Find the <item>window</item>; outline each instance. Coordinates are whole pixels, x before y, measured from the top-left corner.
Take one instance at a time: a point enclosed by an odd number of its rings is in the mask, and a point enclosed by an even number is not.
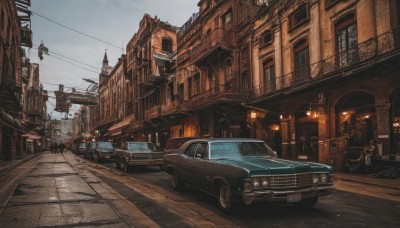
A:
[[[291,14],[289,16],[289,29],[293,29],[299,26],[305,22],[309,19],[308,9],[308,5],[304,3],[300,5],[299,5],[297,9]]]
[[[232,11],[227,12],[222,18],[223,22],[223,27],[225,30],[229,30],[232,29]]]
[[[309,50],[308,43],[307,39],[302,39],[294,45],[294,63],[295,67],[294,82],[296,83],[303,82],[309,79],[310,75],[309,70]]]
[[[225,64],[225,80],[227,81],[231,79],[232,77],[232,59],[228,59]]]
[[[174,89],[173,84],[172,82],[168,84],[168,88],[169,96],[172,102],[174,99],[174,91],[173,87]]]
[[[349,14],[337,22],[335,26],[337,51],[339,55],[338,61],[339,67],[345,67],[350,65],[357,61],[358,59],[357,44],[358,46],[357,30],[357,26],[354,14]]]
[[[189,146],[184,153],[187,156],[193,158],[195,154],[198,143],[194,143],[190,145]]]
[[[212,94],[219,92],[219,79],[218,72],[215,70],[211,70],[210,83],[210,90]]]
[[[182,82],[179,86],[179,92],[180,102],[182,103],[184,100],[184,85]]]
[[[207,157],[206,155],[207,149],[207,143],[199,143],[197,149],[195,157],[198,158],[203,159]]]
[[[162,41],[162,51],[167,52],[172,52],[172,42],[171,40],[167,38],[163,38]]]
[[[261,44],[262,46],[272,43],[273,38],[273,34],[272,30],[269,30],[265,31],[262,35],[261,40]]]
[[[264,93],[269,93],[267,92],[275,91],[276,88],[275,83],[275,74],[274,63],[273,59],[269,59],[263,63],[263,73],[264,79],[263,77],[264,85]]]
[[[200,73],[199,75],[198,73],[194,75],[194,86],[193,91],[194,89],[194,95],[200,94],[201,92],[201,88]]]
[[[189,77],[188,80],[188,88],[189,86],[188,92],[189,100],[191,98],[193,94],[192,93],[193,89],[192,84],[192,77]]]

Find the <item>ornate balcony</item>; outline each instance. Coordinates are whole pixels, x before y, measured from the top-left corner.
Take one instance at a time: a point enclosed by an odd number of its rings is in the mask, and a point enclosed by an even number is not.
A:
[[[241,103],[244,98],[242,93],[238,92],[237,88],[231,87],[231,85],[222,85],[215,87],[208,90],[204,93],[191,97],[191,99],[183,103],[182,108],[183,110],[188,111],[199,109],[218,104],[225,103]]]
[[[205,59],[210,56],[216,53],[220,53],[222,51],[231,52],[234,47],[236,46],[237,42],[237,30],[226,30],[221,28],[217,28],[205,36],[200,43],[191,50],[190,58],[193,63],[200,66],[205,64]]]
[[[394,30],[372,38],[359,44],[353,48],[337,54],[319,62],[314,63],[285,75],[276,77],[274,81],[269,82],[265,84],[261,84],[254,87],[250,94],[246,94],[247,99],[250,101],[255,101],[269,96],[281,91],[285,91],[298,88],[307,84],[313,84],[328,79],[348,77],[355,73],[365,70],[382,60],[382,61],[389,58],[393,55],[398,55],[400,48],[400,28],[393,29]]]

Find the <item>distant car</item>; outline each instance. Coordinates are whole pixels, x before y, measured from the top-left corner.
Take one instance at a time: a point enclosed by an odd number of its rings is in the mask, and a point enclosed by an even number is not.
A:
[[[198,139],[189,141],[180,147],[177,153],[163,155],[164,170],[172,175],[172,188],[179,191],[187,184],[215,196],[220,209],[227,213],[231,212],[236,202],[244,202],[247,206],[257,201],[281,202],[311,207],[317,203],[319,197],[332,194],[334,188],[333,186],[332,167],[327,165],[309,162],[292,161],[278,158],[273,150],[263,140],[247,139]]]
[[[91,151],[91,156],[93,160],[97,163],[101,161],[102,160],[111,160],[115,158],[114,148],[111,142],[107,141],[97,141],[94,150]]]
[[[87,145],[87,149],[85,150],[83,156],[84,154],[84,158],[91,160],[93,160],[93,156],[92,155],[94,152],[94,150],[96,147],[97,142],[92,142],[94,141],[90,142]]]
[[[163,152],[157,151],[153,143],[149,142],[126,142],[121,149],[115,149],[116,156],[115,157],[115,163],[118,170],[123,165],[125,172],[128,172],[131,166],[159,166],[162,170],[163,160]]]
[[[75,149],[77,155],[83,155],[87,149],[87,143],[80,143],[78,147],[76,147],[76,151]]]
[[[168,139],[164,150],[164,154],[166,154],[175,153],[179,148],[182,145],[186,142],[193,139],[197,139],[194,137],[176,137]]]

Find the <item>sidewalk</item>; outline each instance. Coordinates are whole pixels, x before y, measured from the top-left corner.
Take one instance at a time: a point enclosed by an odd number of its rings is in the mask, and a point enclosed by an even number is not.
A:
[[[141,227],[157,227],[157,224],[153,224],[151,220],[147,222],[147,217],[142,216],[140,211],[135,211],[134,205],[127,204],[126,200],[102,182],[90,172],[75,169],[75,166],[79,168],[79,163],[74,159],[74,155],[70,152],[63,154],[53,154],[46,152],[41,154],[38,160],[28,174],[22,178],[11,197],[0,205],[0,227],[102,227],[130,227],[134,225]],[[118,213],[115,208],[123,207],[129,214],[133,211],[136,217],[134,221]],[[16,161],[14,164],[7,164],[15,166],[21,162]]]
[[[363,174],[343,173],[338,173],[338,172],[333,174],[334,179],[347,181],[364,184],[372,186],[378,186],[376,187],[395,189],[400,190],[400,179],[388,179],[375,177],[377,176],[373,174]]]

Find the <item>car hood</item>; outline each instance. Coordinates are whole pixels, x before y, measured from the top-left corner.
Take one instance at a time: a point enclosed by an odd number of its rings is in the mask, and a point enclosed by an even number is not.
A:
[[[332,167],[324,164],[308,162],[294,161],[276,158],[264,157],[243,157],[236,159],[217,159],[216,162],[223,164],[237,167],[246,170],[249,175],[258,175],[281,174],[289,174],[309,172],[332,172]]]

